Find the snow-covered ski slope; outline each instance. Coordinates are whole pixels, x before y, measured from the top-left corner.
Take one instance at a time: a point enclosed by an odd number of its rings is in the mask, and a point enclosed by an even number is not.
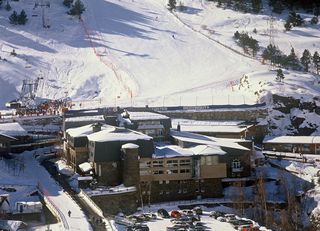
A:
[[[171,14],[166,7],[167,0],[83,0],[86,8],[81,20],[66,14],[67,8],[59,1],[50,1],[50,8],[45,8],[45,20],[50,24],[50,28],[43,29],[41,7],[34,7],[34,2],[22,0],[18,2],[10,2],[13,9],[19,13],[23,8],[30,19],[25,26],[14,26],[10,24],[8,18],[12,11],[0,10],[0,56],[8,61],[0,60],[0,108],[8,101],[17,97],[23,79],[42,77],[38,91],[39,97],[56,99],[68,96],[75,100],[97,99],[96,103],[90,103],[90,106],[139,105],[172,105],[229,104],[255,103],[258,99],[255,91],[263,89],[262,85],[256,90],[239,88],[240,78],[247,73],[259,83],[262,75],[267,82],[275,80],[275,72],[269,71],[267,65],[263,65],[257,60],[238,54],[234,50],[242,52],[231,38],[236,29],[257,27],[263,47],[267,44],[267,38],[263,33],[268,27],[265,19],[268,15],[252,15],[216,8],[214,3],[200,0],[182,0],[187,11]],[[290,32],[285,35],[299,44],[298,48],[303,47],[305,37],[299,32],[299,38],[295,35],[291,37]],[[318,38],[314,28],[310,28],[313,37],[308,38],[308,45],[315,43]],[[315,80],[312,75],[305,75],[308,82]],[[15,49],[17,56],[11,56],[10,52]],[[232,48],[232,50],[216,42],[216,40]],[[282,24],[280,20],[277,25],[282,28]]]

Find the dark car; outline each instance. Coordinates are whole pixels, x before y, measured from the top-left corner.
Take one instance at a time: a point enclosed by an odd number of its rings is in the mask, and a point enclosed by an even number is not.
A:
[[[159,209],[157,212],[160,217],[165,218],[170,218],[170,216],[168,212],[164,209]]]
[[[127,231],[149,231],[149,227],[147,225],[143,224],[138,224],[138,223],[132,226],[128,227],[127,226]]]
[[[209,216],[214,218],[217,219],[219,217],[223,217],[226,213],[218,211],[214,211],[210,212],[210,215]]]

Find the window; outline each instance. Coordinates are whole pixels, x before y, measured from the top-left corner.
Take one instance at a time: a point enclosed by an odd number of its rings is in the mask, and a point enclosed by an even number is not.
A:
[[[153,174],[157,175],[162,174],[163,174],[165,173],[161,170],[155,170],[154,169]]]
[[[161,190],[159,193],[159,195],[163,195],[163,191]]]
[[[145,175],[150,175],[151,174],[149,170],[140,170],[140,175],[144,176]]]
[[[180,188],[178,191],[178,194],[181,194],[182,192],[182,190]]]
[[[190,173],[190,169],[180,169],[180,173]]]
[[[178,165],[178,160],[167,160],[166,164],[167,164],[168,167],[177,167]]]
[[[232,168],[241,168],[241,162],[237,159],[236,159],[232,161]]]
[[[140,168],[147,168],[151,167],[151,161],[146,161],[148,162],[140,162],[139,164]]]
[[[185,160],[180,160],[180,166],[189,166],[191,163],[189,159]]]
[[[310,148],[308,144],[303,144],[303,149],[305,152],[309,152],[310,150]]]
[[[166,191],[166,195],[170,194],[170,192],[168,191]]]
[[[163,161],[161,160],[157,161],[153,161],[153,167],[163,167]]]
[[[166,180],[166,184],[169,184],[170,181],[168,180]]]
[[[183,193],[187,193],[187,189],[183,189]]]
[[[178,170],[166,170],[166,173],[169,174],[177,174],[178,172]]]
[[[163,184],[163,183],[162,179],[160,182],[159,180],[159,184]]]

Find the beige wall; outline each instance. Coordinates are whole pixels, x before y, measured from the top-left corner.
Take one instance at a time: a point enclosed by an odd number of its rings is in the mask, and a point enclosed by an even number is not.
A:
[[[222,164],[208,165],[201,165],[200,170],[200,177],[201,179],[214,178],[222,178],[227,177],[227,167],[225,163],[220,163]]]

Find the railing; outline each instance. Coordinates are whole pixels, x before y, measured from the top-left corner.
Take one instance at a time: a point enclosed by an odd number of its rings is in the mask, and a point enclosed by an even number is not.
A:
[[[105,221],[105,226],[106,230],[116,231],[112,225],[109,220],[104,217],[103,212],[97,204],[81,189],[80,190],[79,197],[83,199],[83,201],[87,203],[87,205],[91,207],[97,214],[98,215],[103,218],[104,223]]]
[[[50,199],[51,198],[47,197],[45,191],[46,191],[42,186],[40,182],[39,182],[37,186],[37,187],[39,190],[39,192],[42,197],[48,208],[61,223],[62,221],[63,227],[64,225],[64,230],[69,230],[69,224],[68,224],[64,215],[58,208]]]

